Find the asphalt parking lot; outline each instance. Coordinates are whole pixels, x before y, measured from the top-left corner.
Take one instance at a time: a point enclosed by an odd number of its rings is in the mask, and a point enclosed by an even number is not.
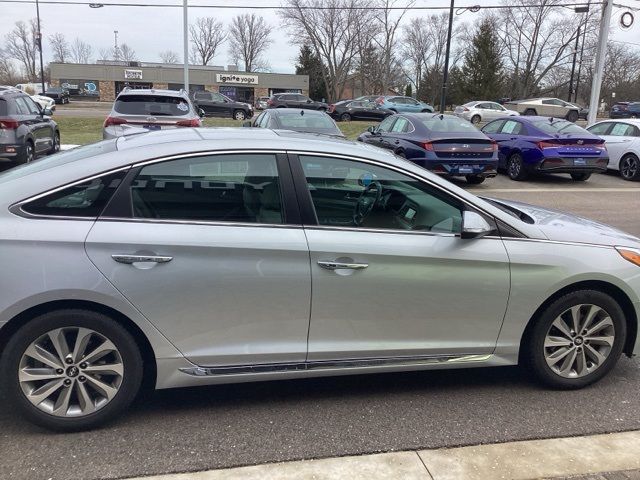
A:
[[[588,434],[640,429],[640,360],[623,358],[613,373],[598,384],[584,390],[566,392],[546,390],[529,381],[525,374],[517,367],[360,376],[236,385],[154,392],[140,401],[122,419],[98,431],[70,434],[51,434],[23,421],[8,408],[0,409],[0,479],[51,480],[103,479],[332,456]],[[525,182],[514,182],[502,175],[470,189],[481,195],[524,201],[571,212],[608,223],[640,236],[640,183],[627,183],[614,174],[594,175],[588,182],[575,182],[565,175],[541,177]],[[0,392],[0,405],[6,405],[4,394]]]

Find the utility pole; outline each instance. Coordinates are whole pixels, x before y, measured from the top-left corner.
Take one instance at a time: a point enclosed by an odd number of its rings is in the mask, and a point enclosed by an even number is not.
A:
[[[587,123],[589,125],[595,122],[599,105],[600,93],[602,83],[608,38],[613,6],[613,0],[608,0],[604,3],[599,32],[598,42],[595,61],[595,72],[592,85],[590,99],[589,111]]]
[[[44,96],[45,90],[44,74],[43,63],[42,40],[39,9],[39,4],[38,0],[36,0],[37,26],[37,40],[39,52],[40,70],[41,88],[42,90],[40,94]]]
[[[442,90],[440,106],[440,113],[444,113],[446,101],[449,64],[450,51],[452,32],[452,27],[454,12],[454,1],[456,0],[451,0],[450,6],[448,30],[446,47],[445,56],[445,62],[443,74]]]
[[[188,33],[188,0],[183,0],[183,51],[184,89],[188,95],[189,91],[189,66],[188,61],[189,56]]]
[[[567,101],[570,102],[572,101],[573,90],[574,76],[576,67],[578,50],[580,36],[581,30],[581,25],[579,25],[577,30],[575,47],[574,48],[572,67],[571,72],[569,86],[568,96]]]

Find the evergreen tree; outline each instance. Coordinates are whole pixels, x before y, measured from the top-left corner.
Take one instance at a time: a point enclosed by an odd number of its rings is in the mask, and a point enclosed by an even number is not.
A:
[[[412,86],[411,84],[407,84],[405,90],[405,96],[410,97],[412,96]]]
[[[326,86],[324,81],[323,72],[324,66],[321,59],[316,55],[308,45],[303,45],[300,50],[296,67],[296,75],[309,75],[309,97],[315,100],[327,99],[328,98]]]
[[[464,56],[464,63],[461,70],[461,79],[460,92],[464,92],[467,100],[495,100],[503,96],[502,91],[503,65],[500,53],[499,39],[496,32],[496,26],[490,18],[485,18],[478,27]]]

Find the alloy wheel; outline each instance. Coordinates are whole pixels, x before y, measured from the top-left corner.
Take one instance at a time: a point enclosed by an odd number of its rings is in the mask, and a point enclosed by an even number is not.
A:
[[[81,327],[66,327],[49,331],[30,344],[23,354],[18,369],[18,378],[21,389],[27,400],[36,408],[51,415],[59,417],[81,417],[91,414],[107,405],[117,394],[123,381],[124,367],[121,354],[116,347],[109,339],[93,330]]]
[[[32,147],[30,143],[27,143],[25,149],[26,147],[26,152],[25,157],[26,163],[29,163],[33,161],[34,159],[33,147]]]
[[[565,378],[579,378],[590,374],[602,366],[607,359],[613,347],[615,339],[615,328],[611,316],[601,307],[591,304],[579,304],[566,310],[553,321],[545,337],[544,344],[544,357],[549,368],[556,374]]]
[[[638,171],[640,167],[638,159],[633,156],[629,155],[621,160],[620,165],[620,172],[622,177],[626,179],[635,179],[638,175]]]
[[[519,157],[515,156],[513,156],[509,161],[508,168],[508,172],[510,177],[514,179],[519,177],[522,169],[522,165]]]

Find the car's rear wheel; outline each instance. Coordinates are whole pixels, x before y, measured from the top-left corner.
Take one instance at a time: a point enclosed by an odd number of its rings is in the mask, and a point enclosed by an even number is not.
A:
[[[468,175],[464,178],[466,178],[467,183],[475,185],[480,184],[484,182],[486,177],[485,177],[481,175]]]
[[[479,124],[481,122],[481,118],[480,115],[473,115],[471,119],[470,120],[471,123],[475,125]]]
[[[621,177],[626,180],[631,181],[640,180],[640,161],[636,155],[632,154],[627,154],[620,160],[619,169]]]
[[[319,108],[318,110],[322,112],[326,112],[327,109],[323,107]]]
[[[524,347],[524,360],[538,379],[545,384],[555,388],[566,389],[581,388],[597,381],[603,377],[614,367],[622,352],[626,337],[626,323],[623,311],[615,300],[608,295],[595,290],[580,290],[563,296],[554,301],[544,310],[531,329]]]
[[[247,117],[246,113],[242,110],[235,110],[233,114],[233,118],[236,120],[241,121],[245,120]]]
[[[20,163],[29,163],[33,161],[35,157],[34,148],[33,143],[29,140],[26,141],[20,160]]]
[[[584,173],[578,172],[576,173],[571,173],[571,178],[575,181],[585,181],[589,179],[591,175],[591,173]]]
[[[351,121],[352,118],[350,114],[348,113],[344,113],[340,116],[340,120],[346,122]]]
[[[529,116],[533,116],[537,115],[537,114],[536,110],[531,108],[527,108],[524,113],[524,115]]]
[[[509,177],[513,180],[518,181],[524,180],[527,176],[527,172],[523,160],[522,156],[518,153],[514,153],[508,158],[507,163],[507,173]]]
[[[572,110],[568,112],[566,118],[569,122],[575,122],[577,121],[579,117],[579,113],[577,111],[573,110]]]
[[[143,370],[141,354],[134,339],[123,327],[107,316],[96,312],[78,309],[69,309],[48,312],[29,321],[14,334],[8,344],[2,370],[7,383],[9,396],[28,419],[37,424],[54,430],[69,431],[92,428],[114,418],[132,402],[140,388]]]
[[[56,131],[54,134],[53,143],[51,150],[50,149],[49,154],[53,154],[59,152],[61,143],[60,142],[60,133]]]

